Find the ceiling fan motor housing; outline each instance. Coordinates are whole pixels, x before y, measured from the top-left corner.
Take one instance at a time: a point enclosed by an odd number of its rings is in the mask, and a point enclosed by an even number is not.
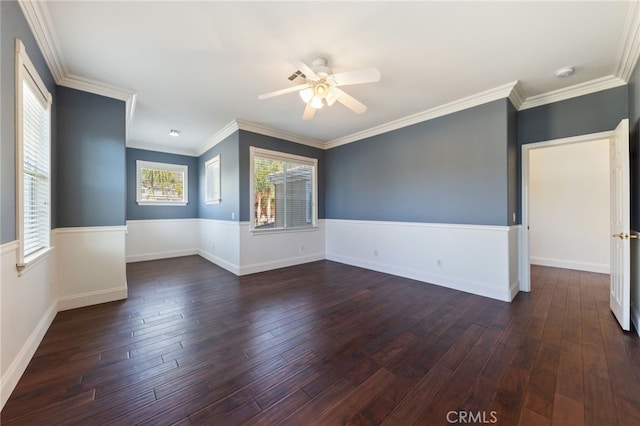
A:
[[[311,69],[320,77],[324,79],[325,78],[332,73],[331,69],[327,65],[328,63],[326,58],[320,57],[316,57],[318,58],[313,59]]]

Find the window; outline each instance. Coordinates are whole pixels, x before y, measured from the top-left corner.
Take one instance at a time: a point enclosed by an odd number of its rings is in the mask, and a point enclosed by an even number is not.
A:
[[[17,266],[20,271],[29,263],[49,251],[50,247],[50,132],[50,116],[52,97],[31,62],[21,41],[16,39],[16,112],[16,161],[17,235],[19,246]]]
[[[251,147],[251,163],[250,167],[251,177],[251,199],[252,223],[251,227],[252,231],[314,228],[316,224],[317,212],[316,204],[317,194],[317,160],[288,154]]]
[[[216,204],[221,202],[220,175],[220,154],[205,162],[205,204]]]
[[[137,198],[136,200],[139,205],[148,205],[183,206],[188,203],[188,166],[172,164],[151,162],[138,160],[136,163],[137,189]]]

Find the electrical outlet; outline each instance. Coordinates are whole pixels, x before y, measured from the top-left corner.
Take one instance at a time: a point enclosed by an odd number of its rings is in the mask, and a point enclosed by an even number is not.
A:
[[[374,257],[377,257],[378,255],[378,249],[374,249],[373,252]]]
[[[443,267],[443,263],[442,259],[438,259],[437,262],[437,266],[439,267]]]
[[[301,244],[300,247],[300,252],[303,252],[304,250],[304,244]]]

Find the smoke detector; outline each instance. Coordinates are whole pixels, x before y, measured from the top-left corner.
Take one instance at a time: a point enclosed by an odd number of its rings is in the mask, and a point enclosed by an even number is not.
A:
[[[574,72],[575,71],[573,67],[564,67],[559,69],[555,72],[555,76],[559,78],[565,78],[571,76]]]

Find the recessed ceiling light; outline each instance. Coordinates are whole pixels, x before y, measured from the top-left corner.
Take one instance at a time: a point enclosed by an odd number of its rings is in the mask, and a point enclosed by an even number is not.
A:
[[[176,129],[172,129],[169,131],[169,135],[175,137],[179,136],[180,135],[180,131]]]
[[[555,72],[555,76],[559,78],[565,78],[571,76],[574,72],[574,68],[572,67],[565,67],[559,69]]]

